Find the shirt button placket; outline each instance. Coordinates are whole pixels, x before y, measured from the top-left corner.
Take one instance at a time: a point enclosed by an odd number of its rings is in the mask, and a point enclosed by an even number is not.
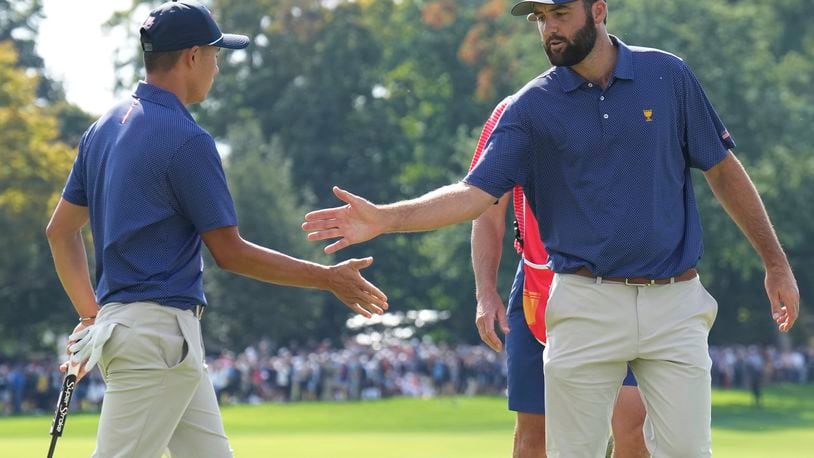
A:
[[[605,100],[605,96],[601,94],[599,98],[600,102],[604,102]],[[603,119],[607,120],[609,117],[608,113],[604,113],[602,117],[603,117]],[[604,111],[604,108],[603,109]]]
[[[609,137],[611,130],[609,126],[609,119],[608,108],[604,102],[606,98],[604,94],[599,96],[600,112],[602,115],[603,120],[602,124],[603,134],[603,146],[607,147]]]

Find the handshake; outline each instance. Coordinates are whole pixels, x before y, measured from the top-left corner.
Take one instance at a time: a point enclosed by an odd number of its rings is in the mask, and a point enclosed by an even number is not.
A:
[[[337,197],[348,204],[342,207],[314,211],[307,214],[301,228],[308,233],[307,238],[312,241],[339,238],[339,240],[326,247],[324,251],[330,254],[348,246],[371,239],[383,231],[376,226],[376,206],[364,199],[334,186],[333,191]],[[368,318],[374,314],[382,314],[388,307],[386,295],[362,277],[358,271],[371,265],[373,261],[372,257],[361,259],[351,259],[331,267],[333,271],[328,277],[330,284],[328,288],[332,292],[353,311]]]
[[[474,219],[494,204],[496,198],[473,186],[460,182],[443,187],[417,198],[386,205],[376,205],[365,199],[337,187],[332,188],[335,196],[346,204],[342,206],[314,211],[305,215],[305,221],[301,227],[307,234],[308,240],[317,240],[338,239],[324,248],[325,253],[334,253],[351,245],[361,243],[386,233],[397,232],[413,232],[426,231]],[[384,298],[379,290],[368,283],[370,289],[369,300]],[[370,260],[362,267],[367,267],[372,261],[371,257],[366,259]],[[376,308],[367,309],[377,314]],[[351,307],[359,313],[365,314]]]

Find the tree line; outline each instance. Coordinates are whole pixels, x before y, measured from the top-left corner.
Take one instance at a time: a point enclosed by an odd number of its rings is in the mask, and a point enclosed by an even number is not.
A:
[[[224,159],[244,238],[296,255],[327,263],[321,244],[308,243],[298,226],[307,210],[339,204],[330,191],[336,184],[379,203],[411,197],[464,177],[481,126],[497,102],[549,67],[533,23],[509,16],[510,0],[367,0],[326,2],[317,0],[216,0],[208,2],[223,29],[250,35],[253,44],[245,51],[221,53],[220,72],[208,101],[192,109],[195,116],[229,150]],[[609,30],[628,44],[661,48],[682,57],[694,69],[738,145],[737,151],[759,188],[801,285],[803,314],[792,336],[799,341],[814,337],[814,320],[805,308],[814,273],[804,268],[814,248],[809,239],[814,232],[814,216],[807,210],[814,195],[814,30],[805,22],[807,4],[802,0],[761,1],[614,0],[610,5]],[[0,7],[16,14],[0,15],[0,205],[3,256],[0,262],[0,352],[47,347],[49,333],[67,331],[74,315],[54,273],[42,231],[75,154],[76,142],[90,117],[65,102],[59,83],[43,77],[43,64],[34,51],[38,0],[0,0]],[[470,265],[468,224],[429,233],[392,235],[341,251],[337,258],[375,256],[367,275],[387,293],[393,310],[433,309],[449,312],[449,319],[422,329],[439,339],[474,342],[474,284]],[[347,336],[348,311],[327,294],[259,284],[212,268],[207,268],[207,339],[214,345],[237,346],[266,335],[278,342]],[[705,232],[705,254],[698,269],[721,307],[710,339],[715,343],[776,342],[763,287],[762,267],[752,248],[714,199],[699,173],[694,176]],[[507,296],[517,259],[507,239],[499,284]],[[133,61],[120,63],[121,87],[133,87],[129,74],[143,75],[138,53]],[[134,2],[133,10],[112,18],[114,26],[125,27],[139,4],[159,2]],[[138,49],[135,30],[125,47]],[[22,28],[30,34],[11,33]]]

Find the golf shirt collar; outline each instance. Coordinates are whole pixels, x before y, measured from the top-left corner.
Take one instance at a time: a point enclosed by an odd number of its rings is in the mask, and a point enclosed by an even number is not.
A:
[[[619,79],[634,80],[633,62],[632,53],[625,43],[613,35],[610,35],[611,42],[618,48],[617,59],[611,80]],[[556,67],[555,72],[564,92],[571,92],[577,89],[582,85],[588,83],[585,79],[569,67]]]
[[[143,81],[139,81],[138,85],[132,96],[134,98],[151,102],[179,112],[189,119],[194,121],[192,116],[175,94],[162,88]]]

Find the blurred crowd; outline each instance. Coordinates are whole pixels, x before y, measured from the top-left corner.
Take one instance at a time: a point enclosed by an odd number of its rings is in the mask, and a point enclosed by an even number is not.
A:
[[[712,380],[713,386],[728,388],[748,388],[755,383],[814,383],[814,347],[791,349],[784,352],[773,346],[740,345],[723,347],[710,346],[710,355],[712,362]]]
[[[342,348],[333,348],[326,342],[305,347],[275,347],[265,340],[240,352],[225,351],[207,358],[208,370],[219,399],[222,404],[238,403],[368,400],[398,396],[419,397],[458,395],[503,395],[506,387],[506,368],[505,353],[496,353],[483,346],[436,344],[429,340],[414,339],[383,345],[363,345],[348,343]],[[771,346],[711,346],[712,384],[717,387],[751,389],[758,403],[762,385],[774,383],[814,383],[814,346],[783,351]],[[25,361],[0,360],[0,415],[52,412],[63,380],[54,358],[33,358]],[[72,405],[78,410],[97,411],[100,407],[105,387],[97,369],[79,383]]]

